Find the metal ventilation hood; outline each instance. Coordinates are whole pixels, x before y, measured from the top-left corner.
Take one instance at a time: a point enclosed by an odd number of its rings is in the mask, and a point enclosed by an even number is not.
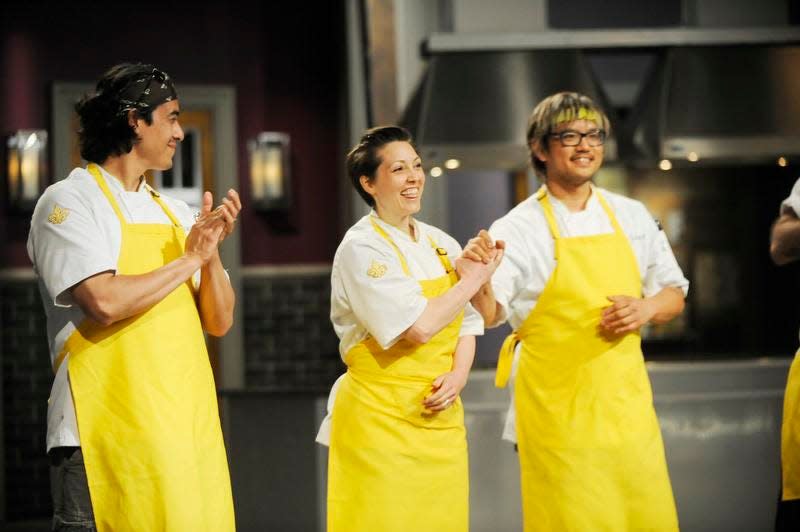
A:
[[[800,46],[702,46],[670,49],[665,52],[644,87],[627,125],[623,149],[632,148],[633,159],[644,161],[667,159],[678,162],[691,158],[704,162],[757,162],[774,161],[781,156],[800,155]]]
[[[527,119],[534,106],[544,97],[559,91],[576,91],[588,95],[606,110],[611,111],[604,93],[596,81],[582,53],[577,50],[530,50],[520,51],[454,52],[434,54],[429,58],[428,69],[401,119],[401,123],[411,130],[426,166],[440,165],[449,159],[458,159],[462,169],[503,169],[512,171],[525,168],[528,163],[528,152],[525,139]],[[616,145],[613,138],[606,143],[606,158],[616,157]],[[616,122],[613,114],[609,114],[612,124]]]

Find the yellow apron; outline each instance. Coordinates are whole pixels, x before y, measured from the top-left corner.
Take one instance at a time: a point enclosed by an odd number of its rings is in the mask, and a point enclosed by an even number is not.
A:
[[[220,425],[215,386],[193,293],[188,280],[147,311],[104,328],[87,318],[67,340],[58,361],[69,355],[69,375],[95,519],[99,531],[214,531],[229,531],[235,528],[228,467]],[[183,255],[184,229],[156,193],[151,193],[173,224],[128,224],[97,166],[89,164],[89,169],[120,220],[122,235],[117,272],[123,275],[142,274],[156,269]]]
[[[783,501],[800,499],[800,404],[800,351],[798,351],[790,369],[784,399],[781,447],[782,490],[781,497]]]
[[[556,267],[528,318],[504,345],[498,366],[497,385],[506,384],[516,343],[522,343],[515,389],[516,422],[521,474],[524,531],[677,531],[678,523],[659,426],[652,402],[652,393],[641,350],[638,331],[609,340],[598,333],[602,310],[610,304],[606,295],[641,297],[641,280],[633,250],[603,196],[594,190],[615,231],[606,235],[561,238],[544,186],[537,194],[554,239]]]
[[[438,376],[451,370],[463,316],[462,311],[456,319],[423,345],[415,345],[403,339],[384,351],[370,335],[351,349],[345,357],[348,370],[336,395],[332,417],[328,478],[328,532],[462,532],[468,530],[468,474],[467,445],[463,409],[460,399],[439,414],[423,410],[423,398],[431,392],[431,383]],[[426,299],[446,293],[458,280],[445,253],[431,240],[447,273],[439,278],[419,281]],[[399,257],[406,275],[410,275],[406,261],[388,234],[373,221],[374,228],[393,246]]]

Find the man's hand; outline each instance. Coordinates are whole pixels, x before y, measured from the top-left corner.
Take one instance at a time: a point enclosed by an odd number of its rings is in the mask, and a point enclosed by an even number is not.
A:
[[[212,211],[213,199],[212,193],[208,191],[204,192],[201,210],[198,216],[198,221],[215,219],[224,223],[224,230],[220,237],[220,241],[233,232],[238,215],[242,207],[238,193],[233,189],[228,190],[227,197],[222,199],[222,204]]]
[[[185,255],[199,257],[201,265],[205,265],[217,252],[219,243],[225,230],[226,224],[222,215],[217,215],[210,212],[210,201],[206,201],[206,196],[204,196],[203,206],[200,215],[187,236],[185,243]],[[210,199],[211,194],[206,192],[207,197]]]
[[[787,264],[797,260],[800,256],[800,220],[791,210],[781,215],[776,221],[771,229],[770,250],[770,254],[775,264],[779,266]]]
[[[469,240],[462,253],[461,257],[474,261],[488,264],[494,260],[497,250],[505,250],[505,243],[501,240],[494,242],[487,230],[481,229],[477,236]]]
[[[235,190],[230,189],[226,198],[222,199],[222,204],[212,211],[213,199],[211,192],[206,191],[203,196],[202,206],[196,222],[192,227],[186,241],[185,253],[197,255],[201,258],[204,265],[213,257],[217,250],[218,245],[223,241],[225,237],[233,232],[236,220],[241,210],[241,202],[238,194]]]
[[[608,296],[608,300],[613,304],[603,310],[602,317],[600,324],[601,329],[607,333],[617,335],[637,330],[650,321],[655,314],[655,310],[649,300],[635,297],[620,295],[615,296]]]

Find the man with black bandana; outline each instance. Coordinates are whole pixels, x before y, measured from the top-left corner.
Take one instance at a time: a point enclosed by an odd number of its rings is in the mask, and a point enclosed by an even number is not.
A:
[[[97,83],[96,90],[77,103],[81,154],[89,163],[45,190],[33,214],[28,242],[28,252],[39,276],[39,285],[48,320],[48,337],[55,378],[49,402],[47,447],[51,462],[51,484],[54,507],[54,531],[234,530],[234,517],[227,461],[221,432],[214,383],[202,331],[221,336],[231,327],[235,295],[217,253],[219,244],[232,230],[242,204],[233,189],[213,212],[211,192],[205,192],[202,208],[196,220],[185,203],[159,194],[143,180],[145,170],[169,170],[177,143],[183,139],[176,91],[168,75],[149,64],[120,64],[110,69]]]

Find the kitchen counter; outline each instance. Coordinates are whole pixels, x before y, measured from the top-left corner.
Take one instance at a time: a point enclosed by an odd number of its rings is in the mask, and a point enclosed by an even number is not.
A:
[[[647,366],[654,389],[654,400],[665,444],[667,459],[682,529],[694,531],[771,530],[779,485],[779,444],[783,392],[791,358],[765,358],[755,359],[649,362]],[[324,531],[327,458],[327,449],[314,443],[314,436],[325,411],[326,394],[318,392],[271,392],[267,390],[221,391],[222,415],[230,461],[238,528],[242,532],[268,530]],[[507,391],[493,388],[494,370],[474,370],[462,395],[470,449],[470,503],[472,532],[516,532],[522,529],[517,456],[511,444],[500,440],[508,399]]]

